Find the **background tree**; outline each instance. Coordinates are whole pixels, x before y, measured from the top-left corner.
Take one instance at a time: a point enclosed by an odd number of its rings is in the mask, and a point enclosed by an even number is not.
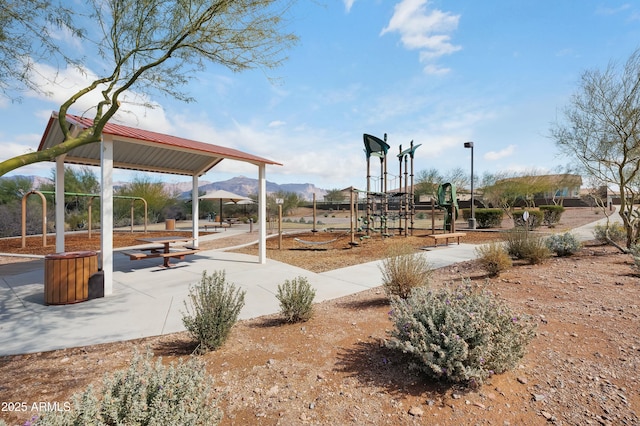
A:
[[[17,176],[10,178],[0,178],[0,237],[6,237],[20,235],[21,229],[21,222],[22,200],[23,196],[31,190],[33,185],[31,179],[26,177]],[[42,204],[39,197],[34,196],[27,198],[27,233],[42,232]]]
[[[437,189],[440,184],[445,183],[444,179],[440,173],[435,167],[430,169],[421,170],[416,174],[415,181],[415,197],[419,200],[420,196],[429,196],[435,198],[437,197]]]
[[[482,198],[485,203],[504,210],[508,217],[512,217],[513,208],[526,192],[524,185],[525,181],[508,172],[498,172],[493,174],[487,173],[483,176],[481,189],[483,194]]]
[[[99,205],[90,197],[78,194],[94,194],[99,195],[100,185],[97,176],[90,167],[65,166],[64,173],[65,193],[71,193],[64,196],[65,214],[65,222],[70,229],[83,229],[88,222],[88,207],[90,202],[95,206]],[[45,183],[40,186],[39,190],[55,192],[55,183]],[[97,208],[92,210],[92,221],[95,223],[99,222],[99,209]],[[55,198],[53,194],[45,194],[50,206],[55,206],[54,202]],[[51,179],[55,182],[55,170],[51,171]]]
[[[60,106],[58,120],[64,135],[64,142],[45,151],[28,153],[0,162],[0,176],[24,165],[50,160],[76,147],[100,141],[103,128],[127,99],[126,93],[133,90],[141,94],[163,94],[187,101],[192,101],[181,89],[197,71],[201,70],[209,63],[219,64],[236,72],[253,68],[272,69],[284,61],[283,52],[297,40],[295,35],[285,32],[285,15],[293,0],[192,0],[187,2],[179,0],[89,0],[74,5],[74,9],[56,21],[73,31],[69,34],[77,41],[81,38],[83,49],[71,48],[67,51],[80,51],[87,56],[79,59],[64,58],[66,62],[82,64],[87,57],[94,57],[105,67],[101,70],[89,70],[77,64],[87,76],[95,75],[88,83]],[[49,22],[48,8],[44,11],[37,9],[32,18],[22,20],[14,16],[12,4],[4,2],[0,11],[1,18],[26,36],[19,42],[29,47],[25,61],[31,61],[43,37],[35,34],[36,30],[47,26]],[[92,111],[94,125],[76,135],[70,133],[65,114],[82,99],[96,94],[101,98]],[[50,51],[54,55],[67,50],[59,45]],[[26,73],[26,83],[36,81],[32,74]],[[59,3],[36,0],[46,5]],[[50,43],[65,37],[52,37]],[[145,101],[145,106],[152,107],[151,103]],[[27,65],[25,73],[32,68]]]
[[[22,197],[32,189],[32,182],[30,178],[22,176],[18,176],[13,178],[0,178],[0,205],[13,203],[17,202],[21,202]]]
[[[330,208],[339,208],[339,204],[346,202],[346,197],[345,193],[341,190],[336,188],[337,189],[332,189],[328,191],[324,197],[325,202],[329,203]]]
[[[13,98],[15,93],[12,89],[16,90],[27,89],[42,93],[48,89],[40,85],[32,77],[33,66],[37,62],[46,62],[51,60],[62,59],[64,63],[75,66],[79,63],[67,55],[58,43],[60,33],[66,33],[79,40],[83,39],[85,35],[83,30],[74,26],[68,1],[40,0],[7,1],[3,0],[0,4],[0,91],[9,98]]]
[[[147,201],[148,211],[148,222],[155,223],[163,221],[168,218],[177,218],[171,216],[172,208],[179,203],[178,199],[172,194],[167,189],[161,181],[153,180],[146,174],[143,174],[134,176],[133,181],[115,190],[115,195],[119,196],[138,197],[143,198]],[[121,225],[128,225],[130,221],[131,200],[123,199],[118,199],[114,204],[114,210],[115,222]],[[134,209],[134,220],[142,222],[144,215],[144,204],[140,201],[133,201]]]
[[[443,183],[450,183],[456,187],[458,194],[461,190],[470,189],[470,174],[462,168],[458,167],[457,168],[451,169],[444,173],[443,178]]]
[[[633,205],[637,196],[640,165],[640,50],[635,50],[622,67],[612,62],[603,70],[587,70],[582,74],[578,88],[564,110],[564,121],[555,123],[551,129],[551,136],[562,151],[575,159],[582,173],[617,191],[620,196],[620,214],[627,234],[626,245],[629,249],[638,239],[638,216],[634,210]]]
[[[301,200],[297,193],[293,192],[280,191],[268,194],[266,198],[267,204],[267,216],[277,216],[278,212],[278,208],[277,199],[282,199],[283,201],[282,208],[283,216],[286,216],[292,213],[300,204]],[[253,201],[257,203],[258,196],[255,193],[249,196]]]

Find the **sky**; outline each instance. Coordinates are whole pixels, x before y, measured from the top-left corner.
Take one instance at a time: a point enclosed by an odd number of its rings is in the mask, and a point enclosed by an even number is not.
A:
[[[460,167],[470,172],[471,150],[463,148],[466,141],[474,141],[474,174],[529,171],[551,172],[570,163],[571,159],[561,155],[549,135],[552,123],[563,120],[563,112],[577,88],[583,71],[606,68],[612,62],[623,64],[640,45],[640,2],[608,0],[490,0],[429,1],[425,0],[300,0],[290,12],[289,27],[301,40],[287,52],[288,60],[280,67],[265,74],[262,69],[233,73],[219,65],[208,66],[185,89],[197,102],[185,103],[166,98],[152,99],[158,107],[147,111],[134,104],[122,104],[121,123],[236,149],[268,158],[284,165],[267,167],[267,180],[278,183],[311,183],[323,189],[365,188],[367,172],[363,133],[386,138],[390,147],[388,163],[390,188],[400,174],[396,154],[413,142],[421,145],[415,150],[414,172],[436,168],[443,174]],[[51,97],[26,92],[19,103],[0,97],[0,161],[37,148],[49,117],[83,77],[69,69],[57,69],[39,63],[42,75],[58,73],[64,84],[50,87]],[[214,182],[237,176],[257,177],[257,167],[238,162],[224,161],[199,179]],[[23,167],[8,174],[51,177],[54,164],[48,162]],[[158,174],[150,177],[169,183],[191,181],[188,177]],[[115,180],[129,180],[136,174],[119,171]],[[373,166],[372,175],[379,175],[379,168]]]

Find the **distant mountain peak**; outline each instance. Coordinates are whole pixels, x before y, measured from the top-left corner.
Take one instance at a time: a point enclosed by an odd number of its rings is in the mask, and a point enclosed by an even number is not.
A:
[[[199,186],[199,190],[203,191],[224,190],[244,196],[247,196],[258,193],[258,179],[241,176],[237,176],[227,180],[215,182]],[[267,193],[284,192],[292,192],[298,194],[299,197],[307,201],[312,200],[314,193],[321,198],[328,192],[324,189],[318,188],[313,184],[309,183],[296,183],[278,184],[273,182],[267,181],[266,186]]]

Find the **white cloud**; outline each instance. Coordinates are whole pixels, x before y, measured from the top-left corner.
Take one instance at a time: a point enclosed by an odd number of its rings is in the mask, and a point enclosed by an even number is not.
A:
[[[274,120],[268,124],[268,127],[271,128],[281,127],[287,124],[286,123],[286,122],[279,120]]]
[[[381,35],[393,32],[399,32],[403,46],[410,50],[420,50],[420,58],[421,62],[432,60],[445,55],[452,54],[462,48],[451,43],[450,33],[457,29],[460,15],[456,15],[436,9],[427,10],[428,0],[403,0],[394,7],[394,14],[386,27],[382,30]]]
[[[2,146],[2,150],[0,150],[0,162],[12,158],[37,150],[42,134],[26,133],[11,137],[10,141],[6,139],[5,135],[0,135],[0,146]],[[41,162],[30,165],[21,167],[8,174],[11,175],[29,175],[50,176],[50,171],[53,167],[53,163],[49,162]]]
[[[514,154],[516,146],[514,145],[510,145],[505,148],[499,151],[490,151],[484,154],[483,157],[486,160],[490,161],[494,161],[502,159],[510,156]]]
[[[446,68],[440,67],[434,64],[429,64],[423,68],[426,74],[431,75],[443,75],[447,74],[451,71],[450,68]]]
[[[355,0],[343,0],[343,4],[344,2],[346,12],[349,13],[352,7],[355,2]]]
[[[618,7],[610,7],[602,6],[597,8],[596,13],[600,15],[608,16],[617,14],[623,12],[627,11],[631,8],[631,4],[627,3],[625,3]]]

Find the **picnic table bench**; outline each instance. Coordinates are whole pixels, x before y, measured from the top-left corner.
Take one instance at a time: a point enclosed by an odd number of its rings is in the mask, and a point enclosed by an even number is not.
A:
[[[459,246],[460,242],[460,237],[462,237],[466,236],[466,233],[460,232],[455,232],[451,233],[435,234],[430,234],[426,236],[434,239],[434,247],[436,247],[438,243],[438,240],[443,239],[445,239],[447,246],[449,243],[449,239],[457,238],[457,242]]]
[[[139,241],[149,243],[158,243],[163,245],[135,247],[131,249],[120,251],[120,253],[129,256],[130,260],[138,260],[150,258],[163,258],[163,267],[170,267],[170,259],[173,258],[183,260],[185,256],[197,253],[199,249],[191,247],[180,247],[172,248],[170,244],[174,243],[194,241],[192,238],[177,237],[160,237],[158,238],[140,238]]]

